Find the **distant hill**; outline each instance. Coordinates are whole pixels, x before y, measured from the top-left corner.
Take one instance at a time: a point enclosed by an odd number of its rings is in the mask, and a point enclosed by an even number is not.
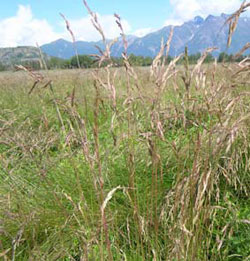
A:
[[[23,47],[9,48],[0,48],[0,62],[3,66],[12,67],[16,64],[22,64],[27,63],[27,64],[32,62],[34,63],[38,63],[39,65],[41,58],[39,49],[35,47],[25,46],[21,46]],[[48,55],[44,55],[45,60],[46,59],[50,59]]]
[[[218,47],[218,49],[214,54],[216,55],[221,52],[226,51],[230,53],[234,53],[241,49],[243,45],[250,41],[250,18],[244,17],[240,17],[237,29],[233,37],[232,45],[227,51],[226,46],[228,30],[228,25],[223,26],[228,15],[222,14],[219,16],[214,16],[210,15],[205,19],[198,16],[180,26],[176,26],[174,30],[174,34],[170,50],[170,55],[173,56],[180,54],[184,50],[185,46],[188,46],[190,55],[199,52],[203,52],[206,48],[214,46]],[[154,57],[159,51],[161,40],[162,38],[167,39],[171,28],[171,26],[166,26],[159,30],[142,37],[128,36],[128,53],[138,55]],[[42,46],[41,49],[49,55],[61,58],[69,58],[75,55],[75,51],[71,42],[61,39]],[[76,41],[76,47],[79,54],[97,54],[98,52],[94,45],[103,46],[101,42],[92,42]],[[120,38],[117,43],[112,47],[112,56],[120,56],[123,50],[122,40]]]
[[[51,56],[67,59],[75,55],[75,50],[72,43],[63,39],[58,40],[48,44],[43,45],[41,48],[43,52]],[[96,49],[95,45],[97,44],[100,45],[100,42],[91,42],[77,41],[76,44],[77,51],[81,54],[91,54],[96,53]]]

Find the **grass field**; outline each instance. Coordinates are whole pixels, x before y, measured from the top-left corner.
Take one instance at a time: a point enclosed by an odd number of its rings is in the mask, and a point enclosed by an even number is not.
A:
[[[236,64],[217,66],[212,64],[188,68],[171,64],[166,68],[158,65],[154,68],[141,68],[84,70],[55,71],[41,72],[46,78],[29,93],[34,81],[24,72],[0,73],[0,259],[5,260],[155,260],[233,260],[249,260],[250,256],[250,110],[249,73]],[[52,80],[52,84],[42,88],[48,79]]]

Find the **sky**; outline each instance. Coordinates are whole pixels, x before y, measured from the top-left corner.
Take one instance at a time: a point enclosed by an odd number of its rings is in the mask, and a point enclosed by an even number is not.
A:
[[[41,45],[63,38],[70,41],[70,36],[65,27],[64,21],[58,13],[63,13],[69,21],[71,28],[75,35],[76,40],[91,41],[95,41],[100,40],[100,36],[91,24],[89,15],[81,0],[11,0],[7,1],[1,1],[0,8],[0,47],[12,47],[26,45]],[[100,22],[107,38],[111,39],[119,36],[119,30],[115,22],[114,13],[120,14],[122,22],[126,34],[132,34],[140,37],[154,31],[158,30],[167,25],[179,25],[199,15],[205,18],[208,14],[217,15],[224,13],[231,13],[240,7],[242,0],[142,0],[89,0],[88,3],[92,10],[97,13]]]

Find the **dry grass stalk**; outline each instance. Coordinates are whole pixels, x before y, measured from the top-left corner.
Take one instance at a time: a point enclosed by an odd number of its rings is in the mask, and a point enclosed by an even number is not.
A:
[[[182,79],[185,85],[186,91],[187,92],[189,92],[190,85],[191,83],[191,79],[189,69],[189,65],[188,52],[188,48],[186,45],[185,49],[184,62],[185,73],[182,77]]]
[[[138,91],[137,93],[138,97],[141,101],[145,101],[142,93],[143,92],[139,83],[139,79],[137,74],[133,67],[129,62],[129,58],[127,54],[128,43],[122,26],[121,19],[119,15],[115,14],[116,22],[121,32],[123,43],[124,51],[122,54],[123,62],[126,72],[126,78],[127,96],[123,104],[125,108],[124,110],[127,114],[127,141],[128,139],[127,148],[127,163],[129,171],[129,186],[131,190],[127,193],[132,205],[134,212],[134,217],[136,221],[138,232],[139,234],[137,238],[137,243],[142,245],[143,240],[144,226],[144,220],[139,214],[137,198],[134,190],[136,185],[135,182],[135,155],[134,146],[131,140],[131,136],[134,131],[135,127],[132,119],[133,117],[132,106],[135,100],[136,100],[132,93],[136,90]],[[142,248],[142,255],[144,258],[144,251]],[[134,80],[133,84],[131,80]]]
[[[151,66],[151,76],[155,76],[154,77],[159,80],[162,76],[164,69],[165,64],[165,60],[168,55],[170,48],[171,40],[172,42],[174,28],[172,26],[171,28],[167,42],[164,45],[164,40],[162,39],[161,43],[161,47],[159,52],[154,59]],[[164,52],[166,49],[166,56],[164,56]]]
[[[195,74],[199,74],[201,71],[201,67],[209,53],[210,53],[217,49],[216,47],[210,47],[212,48],[207,48],[198,61],[193,70],[191,74],[191,78],[193,78]]]
[[[111,48],[117,40],[118,39],[114,39],[113,41],[108,42],[105,36],[104,32],[100,23],[99,23],[97,14],[92,11],[88,4],[86,0],[83,0],[83,4],[84,4],[87,10],[91,17],[91,21],[93,25],[100,35],[101,35],[103,43],[105,47],[105,49],[103,52],[97,45],[96,47],[99,51],[101,55],[100,56],[96,55],[93,56],[96,56],[99,60],[99,67],[101,67],[102,63],[105,61],[111,61]]]
[[[19,65],[15,65],[15,67],[17,71],[21,70],[27,73],[34,81],[33,85],[28,93],[31,94],[33,90],[34,90],[38,83],[42,83],[44,81],[45,77],[39,72],[34,71],[33,69],[25,66]],[[48,80],[43,86],[43,88],[45,88],[53,82],[50,80]]]
[[[98,182],[100,194],[100,208],[102,220],[102,226],[105,237],[105,240],[109,258],[109,260],[113,260],[113,257],[111,249],[111,243],[109,237],[109,228],[107,223],[107,219],[105,211],[105,207],[110,197],[111,194],[108,194],[105,202],[104,187],[105,180],[102,171],[102,164],[100,156],[99,139],[99,126],[98,122],[99,114],[100,92],[100,86],[109,91],[111,96],[113,110],[116,114],[116,90],[114,84],[114,80],[116,76],[116,71],[112,75],[110,71],[110,66],[113,64],[111,58],[111,52],[110,50],[112,46],[117,40],[112,41],[108,43],[102,28],[98,20],[97,14],[92,11],[85,0],[83,2],[89,13],[91,17],[92,24],[101,36],[105,49],[103,52],[99,47],[96,48],[100,51],[100,56],[96,56],[98,59],[99,67],[101,67],[104,61],[109,61],[105,68],[107,74],[106,78],[106,82],[104,82],[99,74],[98,70],[93,73],[95,80],[95,92],[96,90],[94,117],[94,128],[93,128],[95,144],[95,164],[98,170]],[[102,254],[102,258],[104,258],[103,253]]]
[[[0,257],[5,259],[4,260],[4,261],[7,260],[8,260],[7,253],[8,255],[8,251],[9,253],[11,249],[10,248],[5,250],[1,253],[0,252]]]
[[[41,61],[40,59],[40,62],[41,66],[39,67],[46,69],[44,70],[48,70],[48,68],[46,62],[44,58],[44,55],[38,43],[36,43],[36,45],[39,51]]]
[[[202,70],[202,65],[204,62],[209,53],[210,53],[217,49],[216,47],[210,47],[212,48],[207,48],[202,55],[195,66],[194,67],[191,73],[190,79],[195,79],[196,83],[196,90],[199,87],[205,87],[206,76],[204,74]],[[191,80],[190,81],[191,83]]]
[[[17,233],[15,237],[12,241],[12,254],[11,261],[15,261],[16,259],[16,249],[20,243],[21,241],[24,230],[24,227],[21,227],[19,231]]]
[[[109,201],[110,201],[117,190],[122,189],[122,188],[123,187],[119,186],[115,188],[110,191],[107,195],[104,201],[103,202],[102,206],[101,207],[101,211],[103,216],[105,213],[105,208],[106,208]]]
[[[176,65],[178,61],[182,58],[183,54],[181,54],[173,59],[168,65],[166,65],[166,61],[170,49],[170,45],[173,37],[174,28],[172,27],[170,31],[169,37],[165,45],[162,39],[160,51],[154,59],[150,68],[150,73],[152,78],[153,75],[155,85],[157,88],[155,90],[156,93],[155,102],[160,102],[160,98],[162,95],[167,85],[167,82],[176,75],[177,75],[178,71],[176,69]],[[166,49],[166,52],[163,51]]]
[[[104,32],[98,20],[97,14],[92,11],[89,6],[86,0],[83,0],[83,4],[84,4],[89,14],[90,14],[92,23],[95,28],[100,34],[102,37],[103,42],[106,43],[106,39],[104,33]]]
[[[112,103],[112,107],[115,112],[116,110],[116,94],[115,81],[117,73],[117,70],[114,71],[114,73],[111,73],[110,68],[110,66],[108,66],[105,68],[106,76],[107,74],[106,81],[105,83],[98,73],[94,73],[93,75],[95,79],[103,88],[109,92]]]
[[[99,114],[100,93],[99,87],[96,82],[95,84],[96,92],[95,104],[94,119],[94,128],[93,128],[95,144],[95,161],[98,171],[98,181],[100,192],[100,199],[101,205],[100,207],[102,219],[102,223],[103,229],[105,236],[105,240],[108,252],[109,258],[111,260],[113,260],[113,257],[111,249],[111,245],[109,237],[109,230],[107,222],[107,220],[105,212],[105,207],[104,209],[101,207],[105,205],[104,190],[104,179],[102,171],[102,164],[100,156],[99,134],[99,126],[98,122]]]
[[[123,28],[121,20],[121,18],[118,14],[114,14],[115,18],[116,18],[116,22],[121,31],[121,35],[123,40],[124,48],[124,55],[127,56],[127,52],[128,44]]]
[[[230,47],[232,39],[232,35],[234,34],[235,30],[236,30],[240,15],[245,12],[250,5],[250,3],[246,3],[246,0],[244,0],[241,5],[239,9],[234,13],[226,20],[225,24],[229,24],[229,31],[228,36],[227,47]]]
[[[71,36],[74,48],[74,49],[76,56],[78,68],[82,67],[80,65],[78,53],[76,46],[76,41],[73,31],[71,29],[69,21],[66,19],[65,14],[64,16],[61,12],[60,15],[63,19],[64,20],[66,25],[66,29],[67,29]]]
[[[157,80],[156,83],[158,86],[162,86],[162,87],[166,85],[167,81],[174,76],[177,72],[175,69],[177,62],[182,58],[183,54],[180,54],[180,55],[174,58],[169,64],[165,70]]]
[[[243,66],[232,75],[233,78],[240,75],[241,74],[247,72],[249,72],[250,68],[250,64],[246,64]]]
[[[105,60],[106,61],[108,62],[107,66],[105,68],[106,74],[107,72],[106,82],[103,81],[97,70],[93,74],[94,77],[99,84],[107,90],[109,91],[112,102],[112,106],[114,111],[116,111],[116,91],[114,83],[116,77],[117,71],[111,74],[110,69],[109,69],[113,64],[111,57],[111,52],[110,50],[112,46],[116,43],[117,39],[113,39],[115,40],[109,42],[107,41],[101,25],[100,24],[97,16],[90,8],[85,0],[83,2],[89,13],[90,14],[92,23],[97,31],[99,32],[102,37],[103,43],[105,47],[105,50],[101,50],[101,48],[97,46],[96,47],[100,53],[100,55],[92,55],[98,58],[98,63],[100,68]],[[120,23],[121,29],[122,27]]]
[[[21,65],[17,65],[15,66],[16,70],[21,70],[27,73],[34,81],[33,85],[28,94],[30,95],[38,84],[38,83],[42,83],[45,79],[45,77],[39,72],[34,71],[32,68],[26,67]],[[55,98],[52,84],[52,80],[48,79],[47,79],[42,87],[43,88],[49,87],[51,92],[53,96],[53,102],[56,108],[58,119],[61,124],[64,134],[66,134],[65,132],[65,128],[63,120],[59,107]]]
[[[234,56],[235,59],[239,58],[247,49],[250,49],[250,43],[248,43],[250,42],[246,43],[242,49]]]
[[[250,57],[247,57],[245,58],[241,61],[238,63],[238,66],[242,68],[243,67],[246,65],[249,65],[250,59]]]
[[[122,55],[124,66],[126,70],[127,75],[127,79],[128,81],[128,77],[132,77],[135,81],[135,84],[138,91],[139,89],[139,95],[142,100],[143,98],[140,91],[140,85],[138,80],[138,76],[133,67],[134,66],[131,66],[127,52],[128,47],[128,43],[122,24],[121,18],[118,14],[114,14],[115,19],[116,17],[116,22],[121,32],[121,34],[120,32],[123,41],[124,53],[123,51]]]

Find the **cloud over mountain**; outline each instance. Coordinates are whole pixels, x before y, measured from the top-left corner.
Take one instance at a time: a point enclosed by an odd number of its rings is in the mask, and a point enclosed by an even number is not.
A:
[[[53,29],[45,19],[40,20],[33,17],[32,12],[30,6],[19,5],[16,15],[2,20],[0,20],[0,47],[12,47],[20,45],[35,45],[37,41],[39,44],[43,44],[53,40],[58,39],[59,35],[53,31]]]
[[[61,28],[60,32],[56,32],[46,19],[37,19],[33,16],[32,11],[30,6],[19,5],[16,15],[5,19],[0,20],[0,47],[13,47],[23,45],[30,45],[34,46],[37,42],[40,45],[53,41],[60,38],[71,39],[69,33],[66,31],[65,26],[63,21],[60,22]],[[100,36],[96,30],[91,23],[90,16],[86,16],[79,19],[69,19],[70,24],[75,35],[77,40],[91,41],[95,41],[100,40]],[[106,37],[111,39],[120,36],[120,31],[116,23],[113,15],[103,15],[97,14],[99,21],[101,24],[105,33]],[[122,20],[123,27],[125,32],[127,33],[131,31],[131,28],[129,24],[126,20]]]
[[[96,41],[100,40],[100,35],[94,27],[91,21],[91,17],[89,15],[79,19],[69,19],[70,24],[71,28],[74,33],[77,40],[88,41]],[[120,30],[117,25],[115,21],[115,17],[112,15],[105,15],[97,14],[98,20],[102,27],[106,37],[109,39],[112,39],[120,36]],[[124,28],[125,33],[129,33],[131,31],[131,27],[127,20],[122,20],[123,30]],[[62,38],[67,38],[69,39],[68,33],[66,33],[65,37],[62,36]]]
[[[218,15],[221,13],[229,13],[229,14],[233,12],[239,8],[242,2],[242,0],[209,0],[211,1],[205,0],[170,0],[170,4],[172,5],[173,11],[172,15],[165,21],[165,25],[174,24],[178,24],[179,25],[184,22],[189,20],[198,15],[203,17],[207,17],[210,14]]]

